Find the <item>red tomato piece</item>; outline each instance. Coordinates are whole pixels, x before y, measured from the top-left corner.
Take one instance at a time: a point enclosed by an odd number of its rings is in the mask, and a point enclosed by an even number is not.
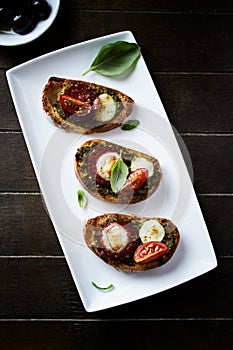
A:
[[[143,264],[151,262],[158,259],[167,253],[169,249],[166,245],[160,242],[152,241],[150,241],[145,243],[138,246],[134,254],[134,261],[139,264]]]
[[[120,193],[129,192],[135,191],[142,187],[142,186],[146,181],[148,177],[148,170],[145,168],[138,168],[130,173],[125,184],[121,190]]]
[[[72,86],[65,91],[65,94],[70,96],[76,99],[78,99],[86,103],[94,104],[93,103],[94,101],[97,97],[97,91],[89,86],[80,82],[79,83]]]
[[[77,113],[79,113],[79,115],[83,115],[84,116],[90,113],[91,109],[91,105],[80,100],[64,94],[60,96],[60,100],[61,104],[63,110],[67,111],[72,114]]]
[[[142,186],[145,182],[147,180],[148,174],[148,170],[145,168],[140,168],[131,172],[127,180],[133,187],[136,190]]]

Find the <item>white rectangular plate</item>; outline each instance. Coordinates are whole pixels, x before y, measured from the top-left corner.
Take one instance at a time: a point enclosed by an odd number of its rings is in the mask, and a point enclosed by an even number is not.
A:
[[[41,104],[42,89],[51,76],[83,80],[82,74],[90,65],[101,47],[106,44],[120,40],[135,42],[132,32],[127,31],[106,36],[68,47],[37,58],[13,68],[7,71],[7,78],[14,103],[40,187],[50,216],[84,306],[87,311],[95,311],[116,306],[155,294],[185,282],[214,268],[217,264],[215,254],[210,239],[186,166],[165,111],[142,56],[140,58],[134,70],[129,74],[118,78],[111,78],[92,72],[85,76],[86,80],[114,88],[126,93],[134,99],[136,107],[130,119],[140,119],[139,127],[130,131],[123,131],[119,128],[105,133],[89,136],[66,132],[55,127],[45,115]],[[122,206],[104,202],[93,198],[88,193],[88,206],[84,209],[78,207],[76,191],[82,187],[74,175],[73,160],[77,147],[85,141],[94,138],[104,139],[146,152],[159,159],[163,172],[163,178],[158,190],[148,200],[134,205]],[[86,246],[82,234],[83,220],[105,212],[118,212],[148,216],[169,218],[179,227],[181,238],[177,251],[170,261],[162,267],[150,271],[135,273],[126,273],[117,271],[94,255]],[[106,293],[92,287],[91,280],[101,286],[114,285],[114,289]],[[187,160],[190,163],[186,149]]]

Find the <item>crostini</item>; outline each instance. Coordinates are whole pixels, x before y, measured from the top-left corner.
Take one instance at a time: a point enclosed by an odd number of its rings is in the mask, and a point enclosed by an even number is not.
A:
[[[56,77],[50,77],[43,90],[42,97],[43,110],[51,117],[55,124],[57,126],[69,131],[86,134],[109,131],[121,125],[125,118],[129,116],[133,110],[134,102],[132,98],[117,90],[94,83],[78,80],[74,80]]]
[[[155,158],[146,154],[120,145],[103,140],[97,139],[87,141],[78,148],[75,155],[74,164],[75,172],[78,179],[85,189],[96,198],[109,202],[128,204],[136,203],[145,200],[155,192],[158,187],[162,177],[162,172],[159,161]]]
[[[84,225],[83,233],[87,246],[101,259],[108,264],[119,270],[132,272],[143,271],[159,267],[171,259],[177,248],[180,238],[180,234],[177,227],[169,220],[165,218],[156,218],[121,214],[109,213],[97,217],[88,219]]]

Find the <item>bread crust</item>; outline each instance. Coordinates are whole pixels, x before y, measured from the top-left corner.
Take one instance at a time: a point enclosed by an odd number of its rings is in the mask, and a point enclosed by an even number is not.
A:
[[[68,131],[75,132],[83,134],[87,134],[98,133],[107,131],[111,130],[120,126],[125,119],[132,113],[134,106],[134,100],[130,97],[120,91],[101,85],[89,82],[78,80],[69,79],[57,77],[50,77],[43,90],[42,95],[42,102],[43,108],[47,115],[51,117],[55,125]],[[110,91],[117,96],[123,108],[108,122],[98,125],[97,121],[95,126],[91,127],[86,127],[75,123],[63,118],[59,112],[54,108],[55,103],[59,100],[60,95],[67,89],[74,85],[81,83],[91,88],[100,90],[101,89]]]
[[[119,270],[130,272],[135,272],[144,271],[156,268],[165,264],[172,258],[176,250],[180,240],[180,234],[178,228],[173,224],[171,220],[164,218],[145,217],[141,216],[122,214],[110,213],[88,219],[84,225],[83,232],[84,238],[89,249],[97,256],[108,264]],[[157,260],[143,264],[139,264],[134,261],[132,254],[141,243],[142,245],[140,238],[135,237],[134,245],[129,254],[129,249],[126,248],[126,253],[122,253],[117,256],[117,254],[108,254],[104,248],[100,245],[100,238],[102,230],[108,225],[113,222],[124,222],[125,226],[132,224],[136,227],[146,220],[150,220],[152,219],[156,220],[165,228],[165,236],[162,242],[164,242],[169,248],[168,252],[163,256]]]
[[[95,139],[87,141],[77,149],[74,161],[74,167],[76,176],[82,185],[90,194],[99,199],[109,202],[120,203],[124,204],[129,203],[131,204],[139,202],[146,199],[152,195],[157,189],[159,185],[162,178],[162,172],[159,161],[155,158],[151,156],[144,153],[109,142],[105,140]],[[112,146],[112,151],[122,151],[122,155],[123,159],[125,154],[132,158],[135,156],[142,157],[147,159],[153,163],[154,171],[153,177],[149,178],[146,186],[144,192],[142,191],[143,187],[139,190],[129,194],[128,196],[126,195],[116,194],[110,189],[102,187],[96,183],[96,179],[92,178],[88,169],[88,159],[93,151],[97,150],[101,147],[108,149]]]

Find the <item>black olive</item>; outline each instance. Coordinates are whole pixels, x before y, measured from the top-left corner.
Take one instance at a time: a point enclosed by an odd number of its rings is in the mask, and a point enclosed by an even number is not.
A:
[[[45,20],[50,16],[52,9],[46,0],[0,0],[0,26],[9,25],[15,33],[23,35],[31,32],[36,26],[39,21]]]
[[[16,16],[15,16],[12,23],[12,28],[14,32],[18,34],[23,35],[30,33],[35,27],[37,23],[36,23],[32,17],[27,15],[28,14],[20,14]]]
[[[3,25],[10,24],[13,19],[14,15],[14,11],[10,8],[6,7],[0,7],[0,25]]]
[[[46,20],[50,15],[51,11],[51,7],[46,0],[34,0],[32,3],[33,8],[33,12],[34,14],[38,19],[39,20]]]

